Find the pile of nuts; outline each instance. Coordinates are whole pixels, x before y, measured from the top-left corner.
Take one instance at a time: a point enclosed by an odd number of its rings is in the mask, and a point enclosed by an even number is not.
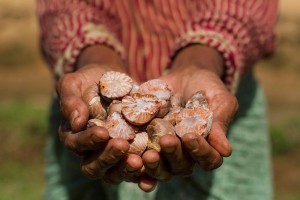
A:
[[[213,113],[209,109],[204,93],[200,91],[194,94],[186,104],[184,103],[181,95],[177,93],[173,93],[165,82],[159,79],[154,79],[146,82],[138,86],[130,77],[123,73],[113,71],[109,71],[102,75],[99,83],[91,86],[84,95],[84,101],[89,107],[90,119],[88,122],[88,128],[95,126],[101,126],[107,129],[111,138],[122,138],[128,140],[130,143],[129,153],[141,155],[147,149],[154,149],[160,152],[159,139],[162,135],[171,134],[181,137],[185,134],[193,132],[206,138],[209,133],[213,117]]]

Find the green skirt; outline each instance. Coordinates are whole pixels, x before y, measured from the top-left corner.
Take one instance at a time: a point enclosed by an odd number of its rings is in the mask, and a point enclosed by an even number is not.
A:
[[[79,159],[61,145],[57,132],[61,117],[59,111],[59,104],[57,99],[54,100],[51,108],[50,125],[50,133],[45,152],[46,156],[46,187],[44,199],[49,200],[94,200],[98,199],[105,200],[142,200],[146,199],[169,200],[194,200],[198,199],[205,200],[268,200],[272,199],[272,187],[270,146],[266,116],[264,97],[260,87],[251,73],[246,73],[242,78],[237,94],[240,106],[238,113],[234,121],[231,125],[228,135],[233,147],[233,152],[231,156],[225,159],[223,165],[219,168],[211,172],[206,172],[197,167],[191,177],[187,178],[175,178],[168,182],[164,182],[160,183],[155,191],[148,193],[142,192],[135,184],[123,182],[119,185],[110,185],[98,180],[90,180],[80,173]]]

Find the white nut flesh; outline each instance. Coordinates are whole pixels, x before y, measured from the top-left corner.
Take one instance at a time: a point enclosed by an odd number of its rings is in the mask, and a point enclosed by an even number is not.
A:
[[[125,96],[122,100],[122,113],[126,120],[135,125],[142,125],[148,123],[151,119],[155,117],[161,106],[161,104],[157,98],[156,96],[149,94],[144,95],[137,93],[136,93],[131,96]]]
[[[211,128],[211,126],[213,118],[213,114],[212,112],[201,107],[194,109],[188,109],[186,108],[181,111],[177,116],[176,120],[175,131],[178,136],[181,137],[187,133],[195,133],[201,136],[206,137],[207,137]]]
[[[102,96],[109,100],[118,99],[123,97],[130,93],[132,89],[133,85],[133,81],[130,77],[123,73],[112,71],[108,71],[110,72],[107,72],[101,77],[99,85],[100,85],[100,91]]]
[[[161,109],[158,114],[157,117],[162,117],[166,115],[168,113],[170,105],[171,90],[168,87],[167,83],[162,80],[158,79],[154,79],[146,82],[141,85],[140,86],[137,92],[143,94],[152,94],[156,96],[158,98],[161,103]]]
[[[181,107],[174,107],[176,108],[172,108],[166,116],[165,115],[163,119],[167,120],[168,121],[173,125],[177,124],[176,123],[176,120],[177,116],[183,108]]]
[[[208,103],[206,99],[205,93],[203,91],[199,91],[195,93],[189,100],[186,104],[185,108],[195,108],[202,107],[206,109],[210,109],[208,107]]]
[[[127,140],[131,140],[135,138],[136,134],[136,132],[133,127],[132,127],[125,121],[120,113],[115,112],[111,114],[113,115],[109,115],[106,122],[106,127],[108,131],[111,138],[122,138]]]

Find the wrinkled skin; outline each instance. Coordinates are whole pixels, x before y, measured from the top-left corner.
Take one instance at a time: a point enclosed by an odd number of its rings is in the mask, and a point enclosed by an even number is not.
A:
[[[59,127],[59,136],[64,146],[76,154],[81,157],[81,171],[89,177],[103,180],[108,183],[117,184],[123,181],[137,182],[141,189],[145,191],[149,191],[153,189],[157,182],[145,174],[142,159],[139,155],[127,154],[129,147],[128,141],[121,139],[110,139],[107,130],[103,127],[92,127],[86,130],[86,126],[89,116],[88,107],[84,102],[82,97],[86,90],[93,84],[97,83],[104,72],[113,70],[123,72],[124,70],[115,66],[122,66],[117,54],[108,47],[100,45],[87,48],[81,55],[77,63],[77,71],[64,75],[57,83],[57,90],[60,100],[61,112],[66,121]]]
[[[227,89],[221,79],[223,72],[223,62],[218,54],[215,50],[196,45],[182,51],[175,60],[172,67],[173,67],[169,74],[160,78],[167,82],[169,86],[173,91],[182,93],[185,102],[196,92],[200,90],[205,91],[210,108],[214,114],[213,122],[210,134],[206,141],[203,137],[199,137],[194,133],[189,133],[184,135],[181,139],[172,135],[166,135],[160,138],[161,153],[160,154],[153,150],[146,152],[143,156],[143,161],[146,167],[146,171],[150,176],[162,181],[170,179],[173,176],[187,176],[191,175],[195,164],[199,165],[205,170],[212,170],[222,165],[223,157],[227,157],[231,155],[232,149],[231,145],[226,137],[229,125],[238,109],[238,104],[236,99]],[[204,59],[199,61],[198,58],[201,51]],[[195,62],[193,64],[193,58]]]
[[[197,137],[195,133],[189,133],[185,135],[180,139],[173,135],[166,135],[160,138],[161,153],[151,150],[145,152],[142,157],[133,154],[127,155],[129,145],[127,141],[122,139],[109,139],[107,130],[102,127],[93,127],[89,129],[84,129],[88,119],[88,109],[86,104],[82,100],[82,96],[88,87],[98,81],[100,77],[104,72],[109,70],[122,71],[122,69],[113,67],[122,65],[120,61],[115,63],[115,60],[120,60],[114,52],[109,48],[100,45],[88,48],[84,51],[79,59],[77,68],[79,68],[76,72],[65,75],[57,84],[57,91],[59,95],[61,104],[61,111],[67,122],[67,126],[63,124],[60,128],[60,136],[61,140],[66,147],[81,157],[81,168],[83,172],[90,177],[102,179],[107,182],[117,184],[123,181],[128,181],[137,183],[140,188],[145,191],[150,191],[155,188],[157,181],[164,181],[168,180],[174,176],[190,176],[196,163],[204,169],[211,170],[221,166],[224,157],[230,156],[232,148],[226,136],[229,125],[237,110],[238,106],[237,100],[225,87],[220,77],[223,75],[223,61],[220,56],[215,50],[199,45],[193,45],[186,48],[178,54],[173,63],[172,68],[169,74],[160,78],[165,81],[173,91],[182,93],[185,101],[189,99],[195,92],[202,90],[206,92],[207,97],[210,108],[214,113],[214,117],[211,132],[207,140],[201,137]]]

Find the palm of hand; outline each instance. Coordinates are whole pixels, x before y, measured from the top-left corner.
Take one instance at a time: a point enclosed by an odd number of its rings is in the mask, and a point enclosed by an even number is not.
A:
[[[159,180],[166,180],[175,175],[191,175],[195,163],[199,164],[203,169],[210,170],[219,167],[222,163],[224,157],[230,156],[232,149],[230,144],[226,137],[227,130],[230,122],[237,110],[238,105],[236,99],[226,88],[224,84],[216,74],[209,70],[205,69],[196,69],[191,67],[189,72],[184,74],[174,72],[160,78],[167,82],[171,90],[182,93],[185,100],[187,100],[196,92],[200,90],[205,91],[210,108],[214,113],[214,117],[211,132],[206,141],[203,137],[198,137],[193,133],[189,133],[180,138],[169,135],[163,136],[160,140],[160,144],[162,149],[160,154],[154,151],[149,151],[144,154],[143,158],[147,173]]]

